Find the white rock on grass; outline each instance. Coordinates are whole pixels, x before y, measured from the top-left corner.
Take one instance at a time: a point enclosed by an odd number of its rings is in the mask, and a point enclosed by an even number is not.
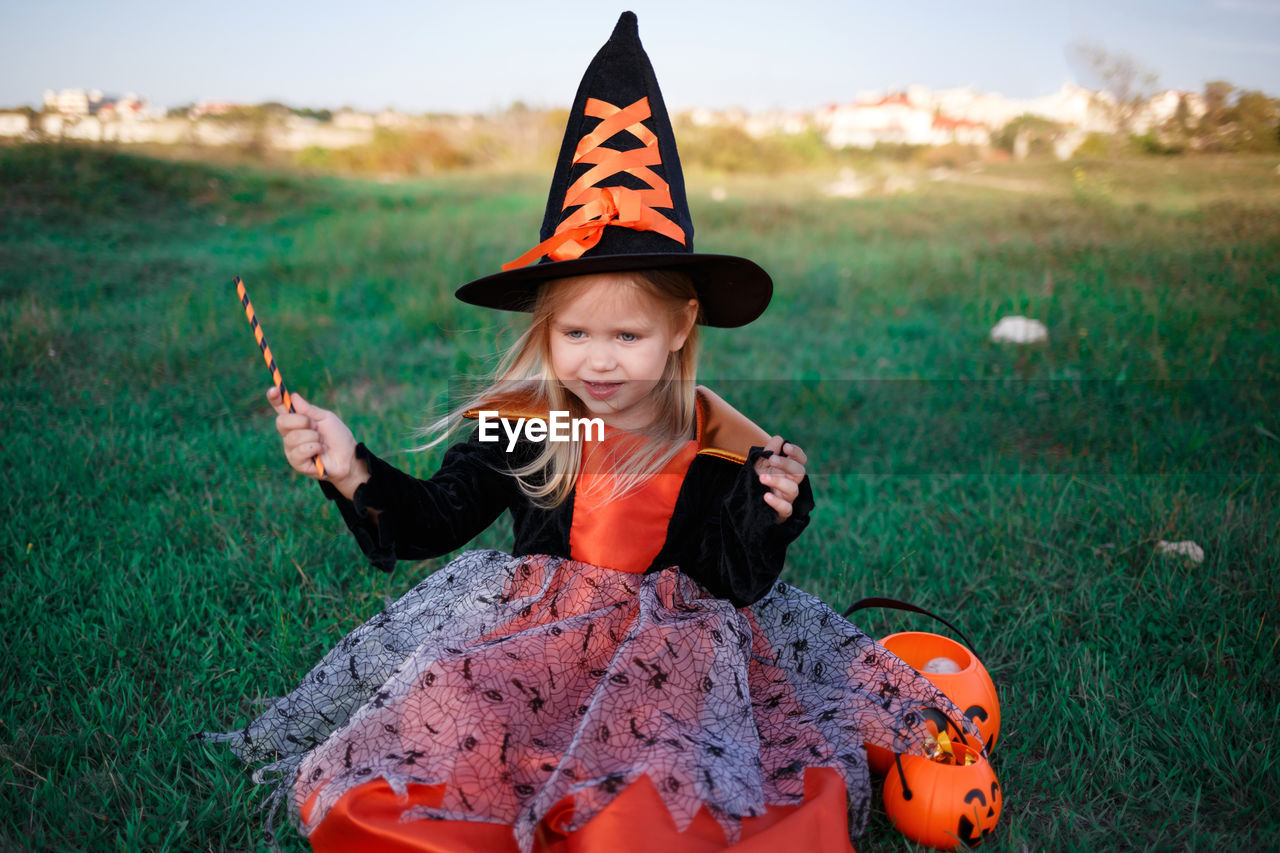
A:
[[[1173,542],[1161,540],[1156,543],[1156,552],[1160,554],[1184,557],[1194,564],[1201,564],[1204,560],[1204,553],[1203,548],[1193,541],[1188,540]]]
[[[1047,330],[1043,323],[1037,320],[1015,315],[1003,317],[990,331],[990,341],[998,343],[1030,344],[1046,342],[1048,337]]]

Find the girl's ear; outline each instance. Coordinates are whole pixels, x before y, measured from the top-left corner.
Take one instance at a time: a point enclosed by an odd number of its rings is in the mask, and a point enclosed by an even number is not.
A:
[[[699,305],[696,299],[690,298],[685,306],[675,315],[675,331],[669,351],[675,352],[680,350],[684,345],[696,322]]]

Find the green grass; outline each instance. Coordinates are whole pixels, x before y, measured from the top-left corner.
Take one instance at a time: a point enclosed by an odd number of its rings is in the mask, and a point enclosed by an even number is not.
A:
[[[1254,849],[1273,846],[1280,826],[1280,533],[1280,183],[1268,158],[1191,159],[992,166],[969,182],[921,180],[915,193],[840,201],[814,193],[823,175],[776,181],[690,176],[699,250],[748,254],[774,273],[779,292],[766,317],[748,329],[710,331],[702,376],[743,410],[808,449],[819,503],[812,528],[792,549],[786,578],[839,606],[870,593],[908,598],[954,618],[974,640],[1001,693],[1004,727],[993,759],[1007,798],[992,849]],[[229,280],[243,275],[290,386],[342,413],[362,440],[423,475],[439,456],[397,453],[456,377],[484,372],[509,319],[456,303],[451,291],[534,244],[546,178],[468,175],[383,185],[51,147],[0,148],[0,402],[5,434],[0,681],[0,849],[261,849],[260,793],[229,754],[186,742],[190,733],[245,721],[257,699],[285,692],[322,652],[433,566],[404,566],[389,578],[369,569],[318,490],[287,472],[262,392],[268,382]],[[1048,345],[1013,349],[987,342],[990,326],[1015,312],[1048,324]],[[1154,554],[1156,540],[1195,539],[1207,553],[1202,566]],[[858,621],[874,633],[931,626],[920,617],[862,613]],[[878,814],[863,849],[910,849]],[[508,543],[498,528],[483,543]]]

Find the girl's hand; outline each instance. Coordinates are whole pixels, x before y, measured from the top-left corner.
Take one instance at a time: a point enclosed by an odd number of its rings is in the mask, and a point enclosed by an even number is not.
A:
[[[367,463],[355,457],[356,442],[350,430],[336,414],[309,403],[297,393],[291,393],[295,411],[291,414],[285,406],[279,389],[274,386],[267,390],[267,399],[277,413],[276,427],[282,437],[286,458],[293,469],[314,479],[320,479],[314,460],[318,456],[325,469],[325,478],[347,498],[351,499],[357,487],[370,478]]]
[[[766,443],[764,450],[773,452],[770,457],[756,461],[756,471],[762,484],[770,489],[764,496],[765,502],[777,512],[777,523],[785,522],[792,515],[794,502],[799,493],[799,486],[805,475],[806,454],[800,447],[792,443],[784,443],[782,437],[775,435]]]

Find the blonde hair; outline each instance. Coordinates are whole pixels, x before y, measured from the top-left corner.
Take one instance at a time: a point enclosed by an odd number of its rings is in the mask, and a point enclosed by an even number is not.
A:
[[[463,427],[465,413],[479,409],[493,409],[516,401],[521,410],[543,414],[552,411],[566,411],[574,418],[590,416],[584,406],[555,376],[550,356],[551,324],[556,313],[594,283],[594,275],[551,280],[539,288],[530,324],[503,355],[484,387],[422,431],[437,438],[415,450],[425,449],[442,442]],[[611,496],[627,494],[661,471],[692,436],[696,421],[695,379],[699,344],[696,321],[680,349],[668,354],[661,379],[651,393],[656,405],[653,422],[617,443],[607,464],[613,474]],[[530,462],[512,469],[520,488],[535,503],[548,509],[562,503],[573,491],[583,464],[581,441],[547,442]],[[673,325],[681,322],[690,301],[698,299],[691,277],[676,269],[608,272],[620,285],[657,300]]]

